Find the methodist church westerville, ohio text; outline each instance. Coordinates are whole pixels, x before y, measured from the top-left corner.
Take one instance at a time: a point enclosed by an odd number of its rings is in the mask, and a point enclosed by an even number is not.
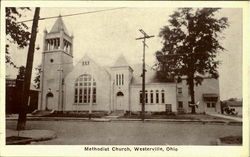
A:
[[[135,152],[140,151],[149,151],[156,152],[163,151],[161,152],[168,151],[178,151],[178,148],[174,147],[84,147],[84,150],[87,151],[137,151]]]

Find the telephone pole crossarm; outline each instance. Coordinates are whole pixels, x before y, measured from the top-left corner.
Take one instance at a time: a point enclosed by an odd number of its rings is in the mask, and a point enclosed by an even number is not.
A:
[[[142,39],[156,37],[153,35],[149,36],[146,36],[137,38],[134,40],[141,40]]]

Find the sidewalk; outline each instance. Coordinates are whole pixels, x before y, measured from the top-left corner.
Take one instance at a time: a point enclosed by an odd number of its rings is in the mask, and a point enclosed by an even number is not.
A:
[[[35,120],[33,121],[38,120],[38,121],[41,120],[47,121],[54,120],[56,121],[61,120],[78,120],[87,121],[102,122],[107,122],[111,121],[111,119],[103,118],[91,118],[89,121],[89,118],[72,117],[37,117],[33,116],[31,117],[27,117],[27,120]],[[6,120],[18,120],[18,117],[6,117]]]
[[[221,114],[213,113],[207,113],[208,115],[222,118],[233,120],[238,122],[242,122],[242,118],[238,117],[234,117]]]
[[[49,140],[53,139],[57,137],[55,132],[50,130],[24,130],[20,131],[8,129],[6,129],[6,138],[11,137],[15,137],[26,138],[28,139],[20,140],[14,140],[8,141],[7,139],[6,143],[7,145],[20,144],[28,144],[34,141],[40,141]]]
[[[27,120],[40,121],[75,121],[94,122],[116,122],[121,121],[119,122],[132,121],[141,121],[141,119],[140,119],[134,118],[136,119],[128,118],[115,118],[111,117],[111,118],[106,117],[102,118],[94,118],[90,119],[86,118],[66,117],[27,117]],[[228,125],[235,124],[241,124],[241,121],[235,121],[234,119],[226,120],[208,119],[145,119],[144,122],[169,122],[184,123],[188,122],[190,123],[192,122],[206,124],[230,124]],[[6,117],[6,120],[17,120],[17,117]],[[221,117],[226,119],[228,117]]]

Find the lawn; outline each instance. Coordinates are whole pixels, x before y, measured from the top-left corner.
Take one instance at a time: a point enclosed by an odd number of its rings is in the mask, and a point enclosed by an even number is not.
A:
[[[53,113],[49,115],[43,116],[46,117],[70,117],[83,118],[87,118],[89,117],[89,113],[87,112],[66,112],[64,113],[60,112],[57,112]],[[107,113],[105,112],[92,112],[91,117],[94,118],[100,118],[107,115]]]
[[[226,144],[234,144],[241,145],[242,143],[242,136],[228,136],[220,138],[221,143]]]
[[[145,119],[179,119],[196,120],[227,120],[227,119],[216,117],[204,114],[176,114],[178,115],[170,114],[150,114],[152,115],[146,114],[145,117]],[[142,117],[139,115],[124,115],[126,116],[122,116],[118,118],[128,118],[135,119],[139,119]]]
[[[219,120],[228,121],[227,119],[216,117],[204,114],[167,114],[164,112],[160,112],[158,113],[152,113],[150,114],[146,113],[145,115],[145,119],[177,119],[182,120],[180,119],[191,120]],[[84,118],[88,118],[89,116],[88,112],[69,112],[63,113],[59,112],[55,112],[55,113],[48,115],[44,116],[47,117],[67,117]],[[141,118],[140,114],[136,113],[137,114],[130,114],[132,115],[126,114],[123,116],[118,117],[118,119],[124,118],[133,119],[141,119]],[[92,114],[92,118],[100,118],[104,117],[108,115],[107,112],[93,112]]]

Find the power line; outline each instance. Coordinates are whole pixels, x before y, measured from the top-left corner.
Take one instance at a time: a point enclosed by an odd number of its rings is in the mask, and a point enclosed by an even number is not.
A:
[[[88,14],[101,12],[114,10],[123,9],[127,7],[117,7],[119,8],[114,8],[108,9],[98,10],[86,12],[77,13],[64,15],[59,15],[62,17],[66,17],[79,15]],[[49,19],[58,18],[58,16],[50,16],[52,17],[39,18],[39,20],[44,20]],[[33,21],[33,19],[29,19],[31,20],[26,20],[18,22],[16,23],[20,23]]]

